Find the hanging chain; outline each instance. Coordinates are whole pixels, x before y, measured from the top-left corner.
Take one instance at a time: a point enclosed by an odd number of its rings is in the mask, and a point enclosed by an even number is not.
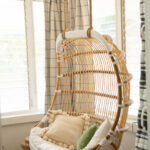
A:
[[[90,13],[89,11],[90,15],[90,26],[87,31],[87,35],[90,39],[91,35],[91,30],[93,29],[92,20],[92,0],[89,0],[89,7],[90,11],[89,9]]]
[[[62,33],[62,38],[65,39],[65,34],[67,27],[66,14],[66,1],[68,0],[64,0],[64,29]]]

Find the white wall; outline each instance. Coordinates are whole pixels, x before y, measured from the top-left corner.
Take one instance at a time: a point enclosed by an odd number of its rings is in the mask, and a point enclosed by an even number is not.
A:
[[[5,150],[21,150],[20,145],[24,139],[24,138],[28,136],[29,134],[30,129],[36,124],[34,123],[28,123],[24,124],[20,124],[8,126],[3,127],[2,130],[3,138],[2,136],[3,140],[3,145],[5,146]],[[134,150],[135,137],[135,133],[131,132],[127,132],[129,133],[125,133],[120,149],[121,150]]]
[[[134,149],[135,145],[135,132],[130,132],[130,131],[126,133],[125,132],[121,145],[120,150],[134,150],[135,148]]]
[[[29,134],[30,129],[36,124],[34,123],[27,123],[23,124],[19,124],[15,125],[7,126],[2,127],[2,138],[3,144],[5,149],[3,150],[21,150],[20,145],[24,140],[24,138],[28,136]]]

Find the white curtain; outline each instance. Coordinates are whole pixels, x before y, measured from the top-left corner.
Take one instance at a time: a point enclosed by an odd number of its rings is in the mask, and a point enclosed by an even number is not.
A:
[[[45,107],[46,111],[47,111],[50,105],[51,101],[53,97],[56,84],[57,67],[56,58],[56,39],[59,33],[61,33],[63,29],[64,23],[64,0],[46,0],[44,1],[45,9],[45,21],[46,37],[45,42],[46,40],[46,55],[45,59],[46,63],[46,86],[45,103]],[[88,0],[68,0],[67,3],[67,26],[68,30],[77,30],[84,29],[89,27],[89,17],[88,4]]]

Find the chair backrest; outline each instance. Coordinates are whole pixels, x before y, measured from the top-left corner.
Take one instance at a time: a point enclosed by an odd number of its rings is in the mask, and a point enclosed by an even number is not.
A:
[[[114,120],[114,130],[118,123],[120,127],[124,127],[127,117],[128,111],[128,107],[131,103],[129,98],[130,96],[130,82],[131,76],[128,72],[126,66],[123,53],[113,44],[109,43],[98,33],[94,31],[91,32],[92,38],[85,37],[83,31],[75,31],[66,33],[66,39],[62,40],[60,35],[58,38],[57,43],[57,52],[58,70],[56,90],[52,104],[50,108],[52,109],[55,103],[57,104],[57,108],[61,109],[67,112],[78,113],[87,113],[97,119],[104,120],[107,118]],[[73,36],[74,38],[70,37]],[[86,36],[86,30],[85,33]]]

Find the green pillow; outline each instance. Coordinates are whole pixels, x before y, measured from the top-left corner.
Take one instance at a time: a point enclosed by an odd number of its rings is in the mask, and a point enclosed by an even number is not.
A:
[[[99,124],[95,124],[93,125],[86,130],[82,135],[79,140],[77,144],[77,150],[80,150],[84,148],[85,146],[86,148],[86,146],[90,141],[94,135],[99,126],[97,125]]]

